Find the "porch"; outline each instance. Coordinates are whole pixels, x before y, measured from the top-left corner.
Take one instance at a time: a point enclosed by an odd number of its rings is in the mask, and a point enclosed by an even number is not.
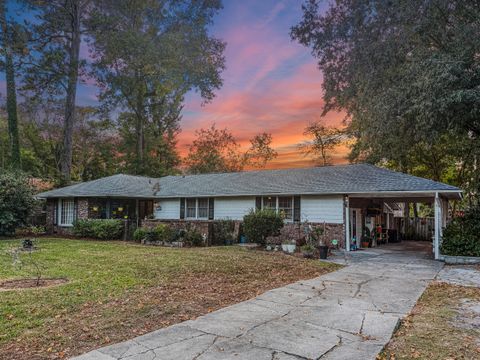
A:
[[[70,235],[73,224],[76,220],[87,219],[115,219],[124,220],[127,228],[132,224],[138,226],[140,221],[146,219],[153,217],[154,211],[154,199],[141,199],[118,197],[77,197],[69,198],[47,199],[46,208],[46,226],[48,232],[63,235]]]
[[[383,193],[361,194],[351,194],[345,197],[345,223],[347,224],[345,233],[347,251],[354,251],[359,249],[374,248],[388,244],[398,243],[403,240],[423,240],[422,249],[429,248],[434,259],[440,259],[440,249],[442,230],[450,219],[449,212],[449,201],[460,200],[460,194],[456,192],[414,192],[416,193]],[[423,204],[423,210],[429,216],[421,217],[411,217],[411,209],[419,209],[419,204]]]

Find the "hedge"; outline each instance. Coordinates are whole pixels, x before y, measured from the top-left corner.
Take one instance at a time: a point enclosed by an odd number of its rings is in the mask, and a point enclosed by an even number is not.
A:
[[[441,252],[443,255],[456,256],[473,256],[480,257],[480,206],[476,206],[466,211],[464,216],[456,218],[449,223],[444,230],[442,238]]]
[[[257,243],[265,246],[267,236],[277,236],[284,224],[282,216],[273,210],[256,210],[258,211],[251,210],[244,218],[243,230],[249,242]]]
[[[133,235],[134,240],[140,242],[144,240],[149,243],[158,242],[158,241],[167,242],[171,242],[175,240],[175,233],[173,229],[169,226],[165,224],[159,224],[153,228],[140,228],[136,229]]]
[[[73,232],[76,236],[93,238],[105,240],[109,240],[120,239],[122,235],[123,231],[123,221],[116,219],[82,219],[74,222],[73,228]]]

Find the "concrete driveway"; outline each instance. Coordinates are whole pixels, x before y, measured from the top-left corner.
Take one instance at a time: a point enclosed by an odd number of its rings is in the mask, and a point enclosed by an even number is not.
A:
[[[372,250],[360,251],[346,257],[342,255],[332,260],[348,264],[344,269],[309,280],[297,282],[287,286],[269,291],[255,298],[185,322],[144,335],[125,342],[98,349],[74,359],[80,360],[103,360],[126,359],[130,360],[229,359],[285,359],[374,359],[391,337],[401,318],[409,312],[430,281],[435,277],[444,264],[429,259],[415,244],[404,243]]]

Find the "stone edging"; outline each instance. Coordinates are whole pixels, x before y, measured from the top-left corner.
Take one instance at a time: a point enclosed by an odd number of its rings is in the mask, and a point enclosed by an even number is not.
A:
[[[443,261],[447,264],[480,264],[480,257],[460,256],[456,256],[440,255],[439,260]]]

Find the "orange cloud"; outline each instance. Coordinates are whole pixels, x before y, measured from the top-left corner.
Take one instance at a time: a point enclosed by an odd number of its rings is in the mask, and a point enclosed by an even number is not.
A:
[[[249,12],[248,7],[241,7],[236,2],[226,5],[226,10],[236,14],[230,19],[225,19],[225,30],[217,34],[227,42],[226,56],[227,68],[223,75],[224,85],[218,92],[217,97],[210,103],[200,107],[201,100],[198,95],[188,96],[178,146],[181,154],[185,155],[192,140],[196,129],[208,127],[214,122],[219,128],[229,128],[244,148],[248,147],[249,141],[255,134],[265,131],[272,134],[274,147],[280,155],[268,165],[269,169],[315,165],[311,158],[306,158],[297,150],[297,145],[305,140],[303,130],[308,123],[316,119],[322,113],[324,105],[322,98],[322,73],[318,70],[315,60],[305,48],[290,40],[289,29],[298,19],[292,17],[292,10],[298,11],[295,1],[285,0],[268,6],[262,2],[267,11],[261,16]],[[324,120],[330,125],[340,125],[344,117],[343,113],[329,113]],[[333,158],[334,162],[346,162],[345,156],[349,150],[345,147],[339,147],[338,152]],[[300,16],[299,12],[294,16]]]

